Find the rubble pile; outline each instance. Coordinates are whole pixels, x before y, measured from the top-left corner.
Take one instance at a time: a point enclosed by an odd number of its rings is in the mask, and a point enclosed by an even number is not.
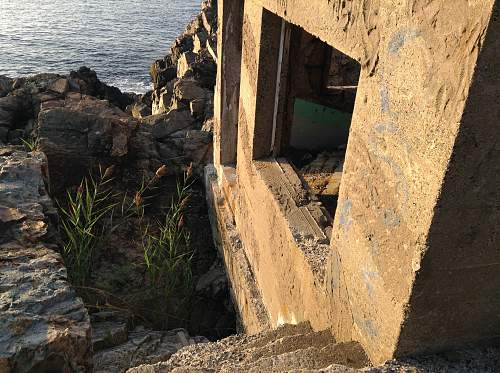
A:
[[[311,193],[315,195],[331,215],[335,214],[339,192],[340,185],[342,177],[345,154],[345,147],[341,147],[333,151],[323,151],[316,155],[308,153],[300,155],[299,159],[294,155],[290,156],[298,174],[302,179]]]
[[[91,315],[92,331],[92,343],[94,355],[93,360],[93,370],[96,373],[122,372],[141,364],[153,364],[168,360],[171,356],[183,347],[208,342],[205,337],[191,337],[185,329],[176,329],[168,331],[155,331],[139,326],[134,327],[129,321],[116,312],[102,311]]]

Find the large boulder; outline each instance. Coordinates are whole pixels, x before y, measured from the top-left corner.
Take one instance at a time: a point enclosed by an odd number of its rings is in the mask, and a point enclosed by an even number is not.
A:
[[[27,120],[31,118],[33,114],[32,115],[31,97],[28,95],[11,95],[0,98],[0,127],[5,127],[10,129],[17,128],[23,128],[25,125]]]
[[[122,157],[127,156],[129,140],[137,126],[137,122],[107,102],[84,96],[81,100],[66,100],[63,106],[41,111],[38,117],[39,149],[47,154],[53,191],[58,193],[71,185],[77,185],[86,174],[93,168],[119,162]]]
[[[72,86],[72,90],[78,91],[83,94],[93,96],[102,99],[107,100],[112,104],[124,110],[126,107],[134,102],[134,97],[131,95],[126,93],[122,93],[118,88],[106,85],[98,79],[96,72],[86,67],[82,67],[76,71],[71,71],[69,76],[70,78],[70,83]]]
[[[203,100],[206,98],[207,94],[206,90],[201,87],[198,82],[194,79],[180,79],[175,83],[174,88],[174,95],[178,100],[183,101],[189,102],[195,100]]]
[[[43,372],[62,371],[82,372],[91,371],[91,361],[90,326],[87,312],[81,299],[77,297],[67,281],[67,276],[60,255],[46,246],[27,247],[19,244],[5,244],[0,246],[0,310],[0,371],[4,373]]]
[[[152,101],[153,91],[149,91],[144,94],[140,95],[136,102],[127,108],[127,112],[129,112],[134,118],[139,119],[143,118],[147,116],[152,115]]]
[[[214,7],[209,6],[207,5],[202,8],[201,14],[203,25],[206,30],[209,34],[215,33],[217,29],[217,16]]]
[[[167,83],[160,89],[156,89],[153,93],[152,97],[153,97],[151,108],[152,108],[152,115],[156,115],[165,113],[171,110],[171,101],[173,94],[173,90],[175,83],[178,80],[174,79]]]
[[[206,164],[213,163],[213,150],[212,133],[198,130],[192,130],[187,132],[184,140],[183,151],[186,157],[197,169],[201,173]]]
[[[216,63],[213,58],[212,54],[206,48],[201,50],[200,50],[196,57],[195,61],[191,68],[193,72],[193,77],[198,80],[200,85],[204,88],[213,91],[216,81],[217,67]]]
[[[183,53],[182,54],[179,58],[177,65],[177,77],[180,78],[184,77],[191,69],[196,59],[196,54],[190,51]]]
[[[187,26],[184,33],[185,35],[189,35],[193,36],[194,35],[198,32],[203,29],[203,22],[201,14],[197,14],[191,21]]]
[[[62,95],[66,94],[70,89],[70,85],[68,80],[65,78],[59,78],[61,79],[57,79],[54,83],[53,82],[49,89],[52,91]]]
[[[200,30],[194,34],[193,41],[194,46],[193,47],[193,52],[195,53],[199,53],[202,49],[206,47],[206,43],[209,37],[209,34],[203,29]]]
[[[138,103],[133,104],[131,108],[131,113],[133,117],[137,119],[141,119],[147,116],[152,115],[152,109],[151,104],[149,105],[138,102]]]
[[[12,89],[13,79],[10,78],[2,75],[0,75],[0,97],[3,97],[7,95],[10,91]]]
[[[151,129],[152,134],[155,139],[160,141],[180,131],[189,129],[196,122],[188,110],[172,110],[165,114],[150,117],[143,121],[144,124],[148,125]]]
[[[90,372],[92,368],[90,325],[88,314],[81,299],[77,297],[67,281],[67,274],[60,255],[56,251],[57,234],[52,225],[56,213],[50,199],[45,191],[44,180],[46,173],[46,159],[42,153],[28,153],[9,148],[1,148],[0,153],[0,333],[0,373],[70,372]]]
[[[169,54],[163,59],[156,60],[151,66],[150,69],[150,75],[155,89],[163,88],[167,83],[176,77],[177,73],[177,69],[175,63],[173,63],[172,58]]]
[[[186,52],[194,50],[193,49],[193,36],[189,34],[184,34],[176,39],[172,47],[171,48],[171,55],[172,61],[175,65],[176,64],[181,55]]]

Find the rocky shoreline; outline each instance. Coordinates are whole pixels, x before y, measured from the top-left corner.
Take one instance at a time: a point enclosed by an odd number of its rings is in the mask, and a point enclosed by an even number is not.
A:
[[[0,295],[2,315],[0,319],[0,372],[91,371],[123,371],[138,365],[163,361],[184,346],[209,341],[204,337],[191,337],[185,327],[215,339],[234,333],[234,313],[229,297],[229,289],[222,265],[213,246],[201,182],[197,181],[191,186],[189,205],[185,214],[186,225],[192,234],[194,285],[187,310],[181,309],[170,300],[168,304],[147,294],[137,295],[138,290],[145,294],[143,258],[135,246],[140,246],[137,229],[127,226],[138,224],[136,220],[119,221],[117,232],[108,236],[106,252],[95,256],[92,276],[87,290],[71,286],[64,263],[64,240],[59,206],[68,193],[73,193],[84,178],[95,177],[101,169],[114,169],[113,190],[133,194],[144,180],[154,180],[159,169],[167,170],[158,184],[152,208],[146,208],[144,219],[150,222],[160,219],[167,210],[180,174],[188,168],[200,176],[205,165],[211,162],[213,102],[216,68],[215,55],[216,3],[203,2],[201,12],[171,47],[171,54],[153,63],[151,70],[154,90],[143,95],[122,92],[101,82],[93,70],[83,67],[66,75],[42,74],[24,78],[0,77],[0,229],[3,233],[0,250]],[[147,303],[151,310],[139,309],[139,302]],[[119,240],[129,235],[129,244]],[[127,299],[127,292],[139,299]],[[162,313],[180,315],[164,317]]]

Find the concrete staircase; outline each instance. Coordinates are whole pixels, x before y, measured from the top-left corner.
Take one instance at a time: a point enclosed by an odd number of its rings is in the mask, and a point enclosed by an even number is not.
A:
[[[144,365],[128,370],[128,373],[193,372],[225,372],[229,373],[268,372],[312,372],[327,368],[334,369],[336,364],[339,370],[329,370],[333,372],[357,372],[356,368],[361,368],[369,365],[368,359],[360,345],[354,342],[346,343],[336,343],[328,331],[318,332],[313,331],[307,323],[294,326],[285,326],[276,330],[264,332],[253,336],[240,335],[230,337],[214,343],[200,344],[187,347],[175,354],[168,361],[152,365]]]
[[[128,370],[127,373],[263,373],[404,373],[500,373],[500,348],[480,348],[463,350],[434,355],[390,361],[380,367],[372,367],[360,345],[356,342],[336,343],[328,331],[314,332],[307,323],[294,326],[288,325],[272,331],[267,331],[254,335],[240,335],[232,336],[217,342],[195,344],[183,348],[171,356],[168,361],[147,365],[142,365]]]

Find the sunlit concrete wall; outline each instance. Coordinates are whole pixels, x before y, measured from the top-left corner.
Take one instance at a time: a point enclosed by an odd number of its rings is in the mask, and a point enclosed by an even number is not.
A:
[[[500,110],[499,21],[497,0],[422,1],[341,0],[239,0],[231,3],[243,10],[241,21],[241,54],[234,45],[229,47],[228,59],[219,66],[218,88],[230,81],[238,90],[238,105],[230,94],[219,96],[216,111],[216,150],[220,155],[216,167],[229,164],[236,169],[236,199],[230,206],[272,327],[284,322],[310,321],[316,329],[330,327],[339,340],[355,339],[361,342],[372,360],[377,363],[397,356],[444,349],[469,343],[491,342],[500,332],[500,267],[500,191],[499,116]],[[281,19],[299,26],[344,53],[358,60],[362,66],[339,198],[330,246],[325,250],[314,207],[304,204],[291,176],[283,167],[279,173],[270,153],[279,43]],[[240,63],[240,72],[224,74],[228,64]],[[220,25],[237,18],[219,12]],[[219,47],[219,63],[224,53],[224,39]],[[238,111],[238,121],[224,119],[235,115]],[[219,0],[219,9],[229,2]]]

